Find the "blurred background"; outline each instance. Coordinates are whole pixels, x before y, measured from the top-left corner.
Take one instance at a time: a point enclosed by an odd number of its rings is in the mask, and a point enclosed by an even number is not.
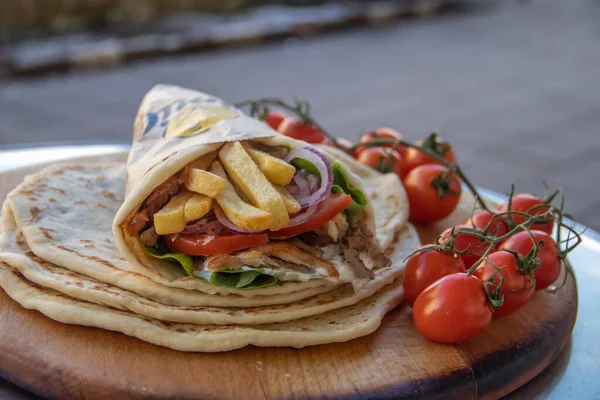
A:
[[[567,208],[580,222],[600,230],[600,187],[597,176],[600,169],[600,3],[593,0],[461,0],[413,0],[330,2],[325,1],[195,0],[0,0],[0,146],[61,141],[129,141],[134,116],[142,96],[157,82],[177,84],[215,94],[232,102],[267,96],[310,100],[314,117],[332,133],[351,139],[379,126],[391,126],[413,141],[439,127],[456,150],[458,161],[477,184],[506,193],[515,182],[517,191],[543,194],[542,180],[554,187],[562,186],[567,194]]]

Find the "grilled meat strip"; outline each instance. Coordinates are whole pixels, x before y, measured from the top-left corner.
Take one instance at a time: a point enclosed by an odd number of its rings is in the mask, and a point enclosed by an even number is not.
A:
[[[274,269],[288,270],[306,273],[319,273],[324,276],[329,277],[339,277],[337,269],[329,262],[320,258],[297,246],[287,242],[271,242],[247,251],[243,251],[236,254],[228,255],[217,255],[206,258],[203,264],[204,268],[209,271],[216,271],[226,269],[234,269],[239,268],[245,265],[254,266],[266,265]]]
[[[177,174],[180,175],[171,177],[152,192],[144,202],[139,212],[131,218],[128,224],[128,230],[130,234],[134,235],[139,233],[143,230],[148,227],[155,213],[161,210],[168,202],[179,190],[180,186],[183,182],[182,174]]]

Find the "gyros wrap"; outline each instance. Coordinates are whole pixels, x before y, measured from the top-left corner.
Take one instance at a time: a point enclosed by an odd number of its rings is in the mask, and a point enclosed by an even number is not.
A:
[[[158,85],[145,96],[136,118],[132,146],[127,165],[126,196],[112,224],[117,247],[125,259],[161,283],[172,286],[224,293],[238,293],[245,290],[255,291],[286,284],[284,293],[327,284],[351,283],[356,289],[373,279],[377,269],[390,267],[390,260],[375,237],[374,213],[361,180],[351,172],[342,161],[306,143],[280,135],[262,122],[246,116],[239,110],[210,95],[177,87]]]

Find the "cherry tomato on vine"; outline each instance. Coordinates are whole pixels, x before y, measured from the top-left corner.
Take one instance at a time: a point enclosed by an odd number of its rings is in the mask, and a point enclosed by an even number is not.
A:
[[[282,121],[287,117],[285,114],[279,111],[275,110],[270,110],[267,115],[264,121],[267,125],[269,125],[272,129],[277,130]]]
[[[402,140],[403,136],[397,131],[391,128],[384,127],[380,127],[369,133],[361,136],[359,143],[368,143],[379,140]],[[392,144],[383,144],[379,146],[393,148],[403,157],[407,150],[406,146],[402,145],[393,146]],[[353,155],[356,159],[361,152],[368,148],[368,146],[359,146],[354,150]]]
[[[504,295],[503,305],[492,312],[494,317],[505,316],[513,313],[522,307],[532,297],[535,290],[535,285],[531,276],[523,273],[519,270],[519,266],[513,254],[505,251],[492,252],[487,256],[487,260],[477,267],[473,275],[485,282],[493,278],[492,282],[497,285],[501,285],[502,279],[499,274],[502,273],[503,281],[499,294]],[[498,275],[496,267],[500,269]]]
[[[303,140],[309,143],[318,144],[325,142],[326,138],[322,131],[314,125],[301,123],[296,117],[286,117],[280,124],[277,131],[287,136],[299,140]]]
[[[542,239],[544,243],[538,248],[537,258],[539,258],[541,263],[534,271],[536,282],[535,290],[541,290],[546,288],[556,281],[560,273],[561,261],[559,258],[559,249],[555,240],[546,232],[536,230],[532,230],[531,233],[536,243],[539,243]],[[528,232],[522,231],[504,241],[500,248],[504,250],[512,250],[524,256],[530,252],[534,244]]]
[[[454,228],[455,241],[453,249],[456,251],[463,251],[467,250],[468,254],[461,255],[467,269],[474,265],[482,256],[488,248],[489,244],[485,242],[485,240],[475,235],[465,232],[459,232],[463,228],[473,228],[466,225],[458,225],[447,229],[447,230],[442,233],[440,243],[445,245],[449,242],[452,230]]]
[[[358,162],[376,169],[383,173],[394,172],[401,178],[403,177],[404,173],[402,156],[393,149],[384,147],[372,147],[361,152],[357,159]]]
[[[550,207],[545,204],[541,199],[534,195],[530,194],[517,194],[512,197],[511,206],[511,211],[515,211],[528,213],[531,215],[539,215],[548,211]],[[549,222],[543,222],[537,223],[532,226],[532,229],[540,230],[545,232],[551,234],[554,227],[553,218],[550,216],[544,219]],[[514,222],[518,224],[525,221],[526,217],[521,215],[512,215]],[[499,206],[498,212],[505,212],[509,211],[508,206],[508,201]]]
[[[449,143],[433,134],[433,139],[431,136],[425,140],[421,139],[415,143],[419,146],[424,147],[437,154],[449,163],[455,163],[455,154],[453,149]],[[414,148],[408,148],[405,154],[408,172],[409,171],[421,165],[436,164],[442,164],[426,154]]]
[[[491,322],[492,316],[492,308],[490,304],[482,281],[476,277],[465,273],[455,273],[442,278],[426,288],[418,297],[413,308],[413,321],[416,328],[423,336],[432,341],[443,343],[458,343],[476,336],[483,332]]]
[[[480,230],[485,231],[486,234],[495,234],[495,236],[502,236],[508,233],[509,229],[508,225],[506,221],[503,217],[497,217],[487,230],[486,232],[485,229],[492,220],[495,215],[489,212],[490,211],[482,210],[474,214],[464,222],[464,225],[472,226]]]
[[[412,308],[417,298],[420,293],[430,285],[443,277],[454,273],[467,271],[461,257],[454,253],[440,250],[432,249],[416,253],[409,257],[406,263],[403,280],[403,284],[406,303]]]
[[[455,209],[459,201],[461,190],[460,180],[452,173],[449,174],[446,167],[439,165],[424,165],[414,169],[407,174],[403,181],[404,185],[409,201],[410,211],[410,215],[413,220],[423,223],[432,223],[440,220],[451,214]]]

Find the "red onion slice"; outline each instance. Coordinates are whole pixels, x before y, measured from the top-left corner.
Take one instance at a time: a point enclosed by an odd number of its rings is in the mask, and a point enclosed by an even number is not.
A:
[[[300,204],[302,208],[309,207],[323,200],[328,196],[332,186],[333,176],[331,165],[324,155],[315,149],[308,147],[296,148],[288,154],[285,159],[286,162],[291,163],[293,159],[299,158],[308,161],[314,165],[319,172],[320,176],[320,184],[316,191],[308,195],[304,196],[301,193],[296,199]],[[295,176],[294,180],[296,183],[296,176],[302,173],[298,171]]]
[[[302,173],[299,172],[294,175],[293,181],[297,186],[298,187],[298,191],[297,196],[300,197],[305,197],[311,194],[310,187],[310,186],[307,179]]]
[[[245,230],[235,225],[229,220],[220,207],[216,204],[213,205],[214,212],[216,216],[218,221],[229,231],[236,234],[241,235],[255,235],[262,234],[266,231],[251,231]]]
[[[308,181],[309,189],[310,193],[313,193],[318,189],[319,185],[319,179],[316,175],[308,174],[306,177],[307,183]]]

